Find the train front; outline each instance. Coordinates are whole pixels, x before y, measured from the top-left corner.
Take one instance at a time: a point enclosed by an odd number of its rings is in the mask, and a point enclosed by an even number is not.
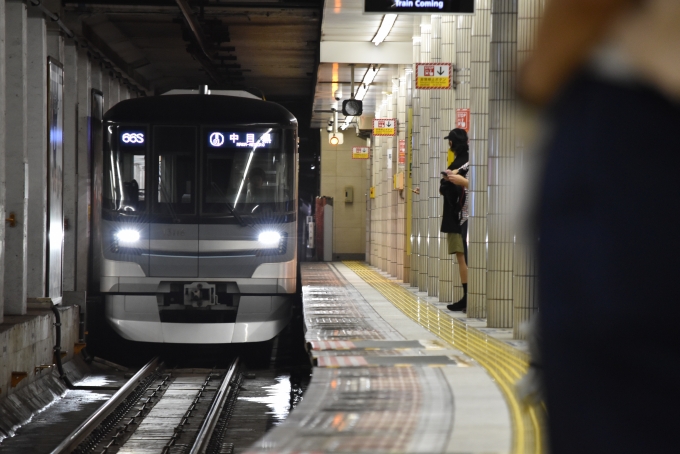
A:
[[[175,116],[149,101],[141,101],[148,109],[129,108],[131,122],[121,109],[106,122],[102,180],[100,289],[104,296],[107,320],[122,337],[135,341],[177,343],[233,343],[266,341],[277,335],[290,319],[292,298],[297,288],[297,205],[297,122],[285,109],[273,103],[214,96],[168,96],[160,101],[176,111]]]

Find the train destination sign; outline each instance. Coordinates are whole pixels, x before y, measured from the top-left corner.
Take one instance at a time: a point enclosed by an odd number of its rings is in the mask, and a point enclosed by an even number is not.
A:
[[[120,137],[120,141],[125,145],[144,145],[145,141],[145,133],[138,130],[134,131],[126,130],[121,132]]]
[[[273,132],[225,131],[213,131],[206,132],[208,146],[215,148],[243,148],[247,149],[258,148],[273,148],[278,146],[278,134]]]
[[[401,14],[474,14],[474,0],[364,0],[364,12],[378,14],[392,13]]]
[[[416,89],[450,89],[452,85],[452,63],[416,63]]]

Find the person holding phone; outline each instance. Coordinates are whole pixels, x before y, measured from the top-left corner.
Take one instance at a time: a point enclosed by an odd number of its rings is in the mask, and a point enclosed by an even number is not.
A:
[[[467,307],[467,199],[467,189],[468,183],[465,177],[469,158],[469,149],[467,132],[463,129],[457,128],[452,130],[445,139],[449,141],[449,157],[450,163],[446,171],[442,171],[443,178],[440,183],[440,194],[444,196],[444,206],[440,231],[447,233],[447,249],[449,254],[456,254],[462,284],[464,293],[462,298],[455,303],[447,305],[447,309],[454,311],[465,311]]]

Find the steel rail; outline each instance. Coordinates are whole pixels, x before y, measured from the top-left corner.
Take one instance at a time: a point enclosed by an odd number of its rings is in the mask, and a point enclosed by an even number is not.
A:
[[[156,357],[151,360],[141,369],[89,418],[79,426],[63,441],[50,453],[53,454],[64,454],[72,452],[109,414],[113,412],[118,405],[131,393],[140,381],[155,371],[160,366],[160,358]]]
[[[213,432],[228,396],[232,385],[232,379],[240,358],[236,358],[229,369],[215,397],[197,434],[196,439],[188,454],[204,454],[207,449]]]

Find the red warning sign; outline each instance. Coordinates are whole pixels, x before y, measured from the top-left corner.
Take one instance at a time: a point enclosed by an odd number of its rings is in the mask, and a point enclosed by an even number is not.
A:
[[[470,108],[465,108],[463,109],[456,109],[456,128],[464,129],[467,132],[469,132],[470,126]]]

